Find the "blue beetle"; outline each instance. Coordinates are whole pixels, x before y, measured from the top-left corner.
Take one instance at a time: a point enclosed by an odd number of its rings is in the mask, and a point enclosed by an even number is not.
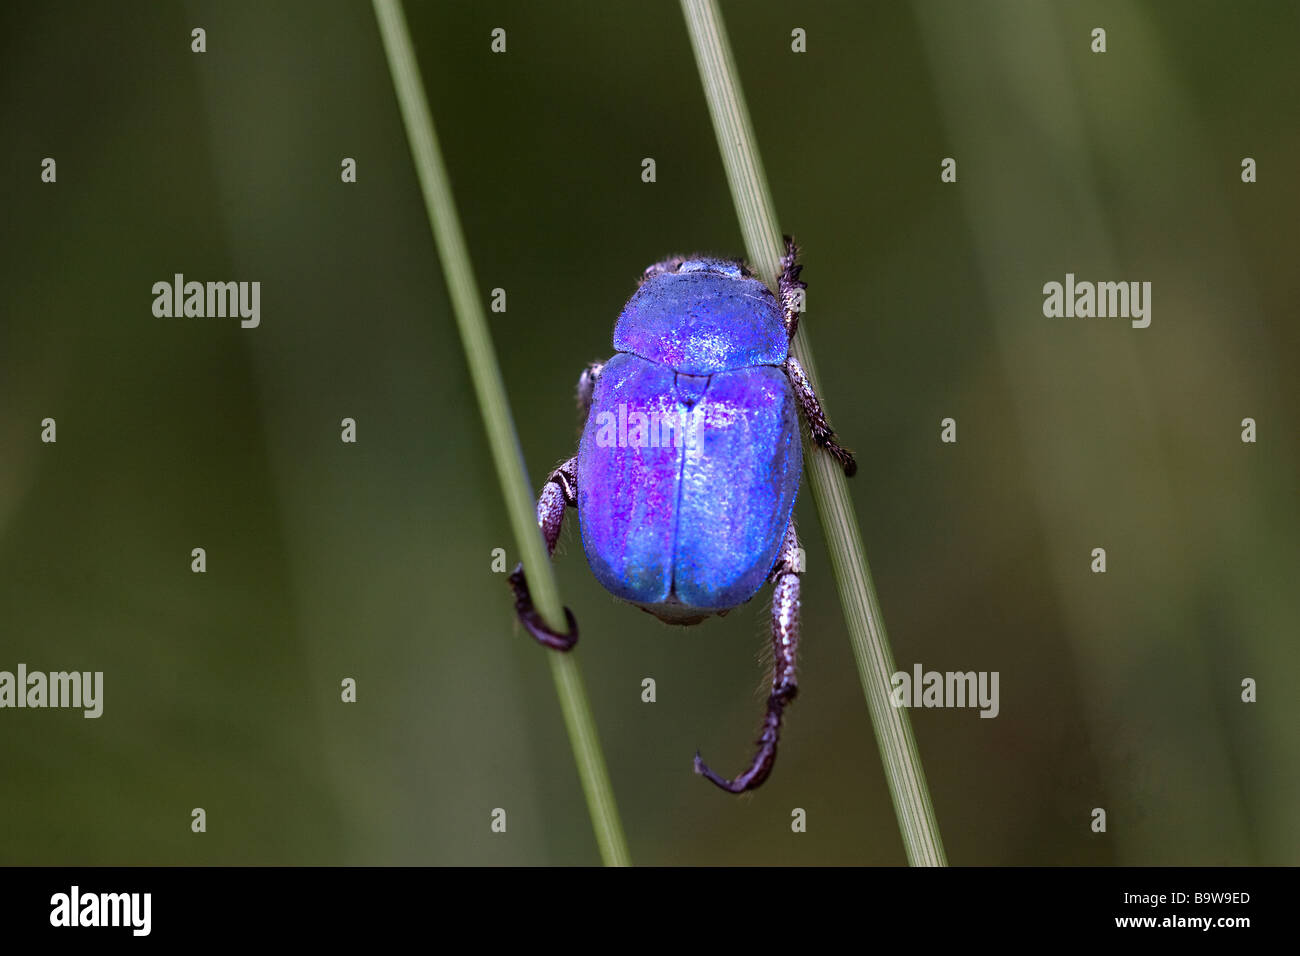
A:
[[[801,282],[797,245],[787,236],[777,297],[739,261],[702,257],[674,257],[649,266],[616,323],[613,344],[617,353],[605,363],[593,363],[581,374],[577,398],[587,417],[577,454],[548,475],[536,511],[549,553],[554,553],[566,507],[577,506],[584,550],[595,576],[608,591],[671,624],[690,625],[748,602],[768,578],[774,582],[772,613],[773,681],[757,752],[748,769],[730,781],[715,774],[696,753],[694,770],[728,792],[738,793],[760,786],[773,766],[784,707],[796,694],[795,664],[799,632],[799,578],[804,564],[792,517],[803,468],[798,413],[802,407],[812,439],[835,457],[849,476],[857,469],[852,454],[837,443],[806,373],[788,350],[798,323]],[[518,617],[538,642],[561,651],[573,648],[578,636],[573,613],[566,607],[567,633],[554,632],[535,613],[521,565],[510,576]]]

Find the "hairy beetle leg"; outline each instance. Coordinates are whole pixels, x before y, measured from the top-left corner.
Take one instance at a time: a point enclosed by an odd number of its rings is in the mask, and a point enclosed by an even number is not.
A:
[[[846,476],[853,477],[857,468],[853,453],[838,443],[807,375],[798,361],[790,354],[784,368],[802,408],[814,441],[829,452],[841,466]],[[778,289],[783,309],[788,336],[792,341],[797,331],[802,295],[807,286],[799,277],[803,267],[797,263],[798,247],[790,236],[784,236],[786,254],[779,260],[783,270],[778,278]]]
[[[722,778],[708,767],[697,751],[694,761],[695,771],[725,791],[738,794],[758,787],[766,780],[775,761],[784,707],[797,696],[796,663],[799,635],[800,577],[803,567],[802,551],[791,521],[773,576],[775,583],[772,605],[772,638],[774,659],[772,685],[761,732],[757,741],[758,749],[748,769],[730,781]]]
[[[575,456],[550,473],[537,503],[537,519],[545,540],[548,556],[553,555],[563,524],[564,512],[568,506],[576,506],[576,480],[577,460]],[[514,595],[517,617],[528,632],[543,645],[557,650],[566,651],[572,648],[578,640],[578,630],[574,616],[569,609],[565,608],[567,633],[557,633],[545,624],[533,605],[522,564],[518,564],[507,580]]]
[[[787,358],[784,368],[803,410],[813,440],[832,455],[841,466],[846,476],[851,477],[856,473],[857,467],[853,453],[836,442],[835,434],[826,417],[813,387],[800,363],[791,355]]]
[[[807,283],[799,280],[803,266],[796,263],[798,255],[798,247],[792,238],[788,235],[784,237],[786,251],[780,262],[782,270],[778,278],[778,289],[784,313],[786,330],[789,339],[793,339],[797,331],[800,309],[802,302],[802,291],[807,289]]]

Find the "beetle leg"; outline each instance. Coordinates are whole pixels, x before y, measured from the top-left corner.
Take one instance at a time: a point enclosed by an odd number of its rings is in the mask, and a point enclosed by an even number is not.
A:
[[[778,278],[778,288],[784,312],[785,324],[789,339],[793,339],[797,329],[802,301],[802,291],[807,289],[807,283],[800,281],[799,276],[803,267],[797,264],[798,248],[791,236],[784,236],[786,251],[780,262],[782,271]]]
[[[576,457],[567,461],[549,475],[537,503],[537,519],[545,540],[548,556],[553,554],[561,530],[566,507],[576,504],[576,479],[577,461]],[[569,608],[564,608],[567,626],[567,633],[557,633],[546,624],[533,606],[522,564],[519,563],[508,578],[514,596],[517,616],[528,632],[543,645],[557,650],[566,651],[572,648],[578,640],[578,631],[575,618]]]
[[[841,465],[846,476],[854,476],[857,468],[853,454],[837,442],[834,432],[825,416],[815,391],[804,369],[794,356],[790,355],[785,362],[784,369],[803,409],[811,436],[816,443],[827,450]]]
[[[800,576],[804,567],[803,554],[792,521],[788,527],[772,577],[775,583],[772,602],[772,641],[774,658],[772,684],[757,751],[748,769],[729,782],[710,770],[697,751],[694,770],[727,792],[739,793],[758,787],[766,780],[774,764],[784,708],[797,695],[796,659],[799,636]]]
[[[847,477],[856,473],[856,463],[852,453],[838,443],[807,375],[798,361],[790,354],[784,367],[802,407],[814,441],[828,451],[840,463]],[[786,253],[780,260],[782,271],[778,279],[778,287],[784,311],[786,329],[791,340],[796,335],[803,291],[808,285],[799,279],[803,266],[796,263],[799,248],[790,236],[784,236]]]
[[[687,257],[679,255],[665,259],[646,268],[638,281],[638,285],[660,274],[675,272],[681,264]]]
[[[577,388],[577,398],[579,407],[585,416],[589,412],[593,401],[596,383],[604,367],[604,362],[593,362],[588,364],[580,376]]]

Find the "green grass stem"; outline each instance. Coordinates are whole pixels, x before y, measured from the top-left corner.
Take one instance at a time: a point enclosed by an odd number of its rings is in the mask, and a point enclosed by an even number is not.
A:
[[[853,650],[909,863],[913,865],[946,866],[946,857],[907,711],[890,705],[891,677],[896,669],[844,475],[832,458],[813,447],[804,436],[809,483],[830,553],[831,562]],[[751,266],[774,289],[784,245],[724,25],[714,0],[680,0]],[[802,322],[791,349],[814,383],[817,379],[806,322]]]
[[[537,610],[550,626],[562,632],[567,627],[556,581],[537,522],[533,495],[450,186],[400,0],[372,0],[434,238],[439,254],[506,508]],[[630,865],[626,842],[577,660],[572,653],[547,653],[601,856],[606,865]]]

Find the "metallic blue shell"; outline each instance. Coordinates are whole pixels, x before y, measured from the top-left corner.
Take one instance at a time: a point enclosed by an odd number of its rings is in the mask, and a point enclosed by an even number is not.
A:
[[[597,384],[578,454],[578,508],[584,548],[595,577],[615,596],[643,606],[664,619],[686,622],[740,605],[753,596],[770,574],[793,510],[803,469],[796,401],[783,370],[766,364],[693,374],[631,354],[617,354],[606,364]],[[708,363],[685,363],[690,368],[710,367]]]
[[[743,274],[736,263],[724,260],[696,259],[683,262],[675,272],[662,273],[645,280],[623,309],[615,327],[614,344],[616,351],[635,354],[680,372],[702,375],[760,365],[781,365],[788,355],[788,340],[782,310],[773,293],[758,279]]]

